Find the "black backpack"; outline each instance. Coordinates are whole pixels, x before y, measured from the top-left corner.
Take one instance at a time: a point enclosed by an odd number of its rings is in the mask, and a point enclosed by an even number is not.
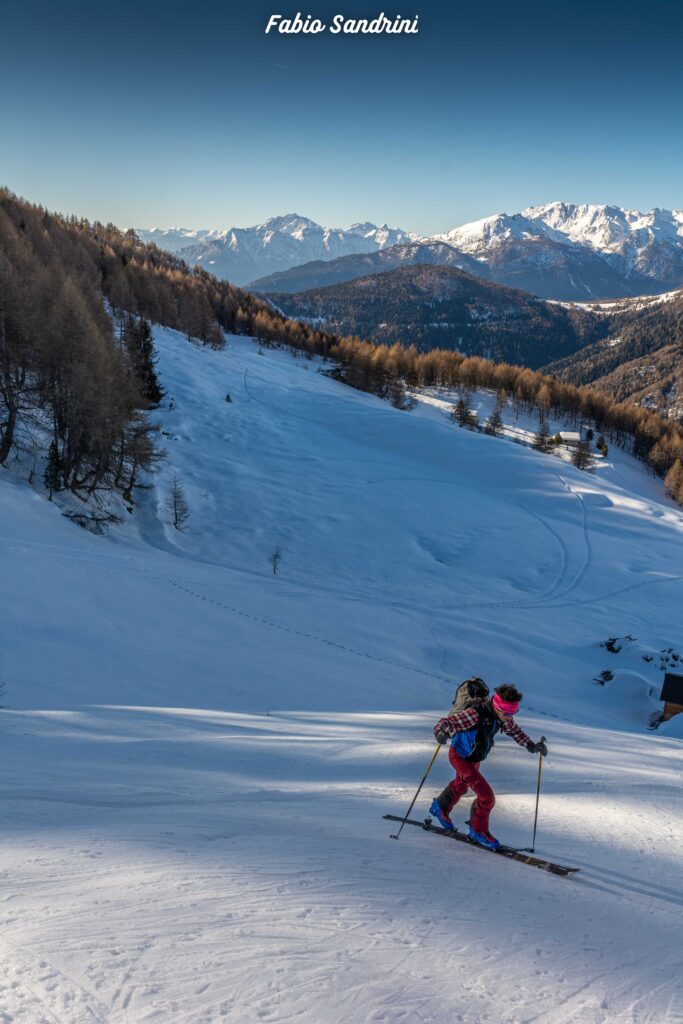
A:
[[[455,713],[480,704],[488,698],[489,693],[489,689],[485,682],[479,677],[472,677],[466,680],[457,687],[449,714],[450,715]]]

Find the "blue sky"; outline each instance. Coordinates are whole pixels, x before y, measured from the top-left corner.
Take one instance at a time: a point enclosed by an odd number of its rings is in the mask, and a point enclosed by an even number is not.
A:
[[[256,223],[272,215],[295,211],[334,226],[367,219],[425,233],[439,231],[482,216],[553,200],[605,202],[640,208],[683,206],[683,115],[683,5],[653,0],[648,4],[485,3],[351,2],[282,5],[278,0],[237,4],[216,0],[92,4],[76,0],[10,0],[0,41],[0,181],[19,194],[60,211],[135,226],[223,227]],[[382,11],[421,19],[418,36],[266,36],[263,31],[270,13],[294,14],[298,9],[330,21],[333,13],[371,17]]]

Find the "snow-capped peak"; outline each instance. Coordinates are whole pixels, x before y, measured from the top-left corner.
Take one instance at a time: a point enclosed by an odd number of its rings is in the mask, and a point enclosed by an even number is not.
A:
[[[683,283],[683,211],[655,208],[645,213],[612,205],[570,203],[555,201],[538,206],[529,207],[517,214],[501,213],[460,226],[434,238],[469,254],[489,267],[496,263],[494,278],[504,283],[512,282],[547,297],[559,297],[563,294],[614,297],[676,287]],[[530,268],[533,272],[531,277],[523,276]]]
[[[545,224],[575,243],[586,245],[600,252],[625,255],[629,252],[634,253],[654,240],[679,244],[683,243],[683,213],[679,211],[670,211],[657,208],[645,213],[635,210],[628,210],[616,206],[593,204],[569,204],[561,202],[553,202],[542,206],[528,208],[522,212],[525,217]]]
[[[297,213],[270,217],[261,224],[246,228],[232,228],[222,231],[154,234],[140,230],[139,235],[144,241],[154,241],[162,247],[179,253],[191,263],[201,263],[218,276],[242,284],[261,276],[312,261],[325,261],[347,255],[374,252],[399,243],[413,241],[415,236],[384,224],[379,228],[372,222],[355,223],[348,229],[323,226]]]
[[[492,216],[466,224],[441,235],[433,236],[438,240],[447,242],[471,254],[480,255],[484,250],[508,240],[525,240],[552,237],[558,240],[554,231],[545,223],[529,218],[523,214],[509,215],[505,213],[499,213]]]
[[[313,230],[317,231],[322,230],[320,226],[310,219],[293,212],[292,214],[271,217],[262,224],[254,228],[240,229],[245,231],[256,230],[270,231],[273,232],[277,231],[296,236],[302,234],[308,230]]]

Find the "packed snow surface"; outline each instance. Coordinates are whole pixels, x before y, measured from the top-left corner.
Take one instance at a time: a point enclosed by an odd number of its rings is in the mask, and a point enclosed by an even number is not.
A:
[[[651,731],[664,664],[676,668],[683,592],[683,517],[640,466],[614,448],[592,476],[510,440],[534,428],[505,410],[507,438],[497,439],[459,429],[448,421],[449,396],[432,391],[408,414],[320,375],[320,364],[233,338],[221,353],[201,349],[171,331],[156,332],[166,400],[156,415],[168,458],[128,521],[100,538],[77,528],[10,471],[0,471],[0,669],[7,688],[0,717],[2,797],[0,1019],[4,1024],[215,1024],[219,1021],[318,1024],[603,1024],[683,1021],[681,977],[682,717]],[[568,880],[409,828],[396,843],[383,813],[404,813],[435,748],[431,725],[448,709],[455,684],[475,672],[493,684],[514,680],[526,694],[517,722],[533,737],[547,736],[536,853],[582,869]],[[538,759],[503,737],[484,766],[498,797],[491,829],[509,844],[527,846],[531,840]],[[174,470],[186,490],[191,516],[183,534],[171,528],[165,499]],[[419,818],[452,774],[442,751],[413,813]],[[630,634],[614,655],[599,644]],[[605,669],[615,676],[605,687],[593,681]],[[280,547],[277,576],[270,560]]]

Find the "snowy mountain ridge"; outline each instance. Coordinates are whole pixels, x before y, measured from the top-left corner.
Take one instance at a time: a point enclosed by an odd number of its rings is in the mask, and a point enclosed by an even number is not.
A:
[[[532,243],[541,240],[595,253],[601,257],[615,270],[627,278],[655,278],[664,277],[672,283],[683,283],[683,211],[654,209],[646,213],[613,206],[594,204],[575,205],[562,202],[554,202],[530,208],[511,216],[503,213],[461,226],[436,237],[477,258],[486,264],[495,258],[497,251],[513,242]],[[547,252],[542,246],[539,250],[539,260],[547,260]]]
[[[278,272],[297,264],[317,260],[330,260],[350,254],[375,252],[399,243],[411,241],[415,236],[385,224],[378,226],[370,222],[354,223],[347,229],[327,227],[294,213],[281,216],[275,216],[253,227],[191,231],[183,229],[135,229],[142,241],[153,242],[162,248],[175,252],[193,264],[200,264],[219,277],[228,279],[237,284],[243,284],[264,274]]]
[[[596,204],[572,204],[556,201],[541,206],[529,207],[517,214],[501,213],[456,227],[444,234],[431,236],[440,240],[449,241],[466,251],[477,252],[484,245],[508,238],[516,239],[544,237],[551,240],[590,247],[604,254],[638,251],[657,241],[667,241],[683,247],[683,211],[655,209],[645,213],[613,206]]]
[[[461,250],[482,258],[490,247],[509,240],[519,241],[536,238],[548,238],[560,242],[564,240],[562,234],[551,229],[543,222],[539,223],[534,219],[520,213],[512,215],[500,213],[450,229],[447,233],[432,236],[435,240],[447,242]]]
[[[514,214],[500,213],[459,226],[439,235],[423,236],[371,222],[356,223],[345,229],[325,227],[297,214],[277,215],[253,227],[203,230],[175,228],[136,231],[143,241],[151,241],[238,284],[253,282],[260,288],[264,278],[296,268],[305,268],[309,278],[316,273],[304,265],[381,252],[414,243],[423,246],[426,261],[455,263],[468,270],[467,260],[477,262],[481,276],[549,298],[582,301],[656,293],[683,285],[683,211],[658,209],[643,212],[602,204],[574,204],[558,201],[531,207]],[[446,244],[454,251],[446,256],[433,247]],[[398,250],[394,265],[402,262],[404,249]],[[304,288],[318,282],[306,279]]]
[[[613,206],[592,204],[568,204],[560,202],[553,202],[543,206],[526,208],[521,215],[530,220],[543,223],[550,229],[578,244],[588,245],[600,252],[624,254],[639,251],[656,241],[664,241],[683,246],[683,210],[665,210],[657,208],[645,213]]]

